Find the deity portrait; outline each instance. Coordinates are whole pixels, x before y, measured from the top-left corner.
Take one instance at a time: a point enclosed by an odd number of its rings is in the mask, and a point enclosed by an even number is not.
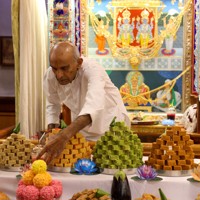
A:
[[[147,93],[151,90],[150,89],[144,82],[144,78],[142,74],[138,71],[132,71],[128,73],[126,77],[126,83],[120,87],[120,91],[122,95],[125,105],[127,104],[130,106],[146,105],[148,104],[148,100],[150,97],[150,93]],[[135,98],[126,98],[126,93],[127,94],[133,95],[131,96]],[[143,95],[141,94],[146,93]],[[123,98],[124,96],[125,98]]]
[[[134,26],[134,22],[130,18],[131,13],[130,12],[127,8],[122,14],[122,19],[120,16],[118,19],[118,28],[119,32],[117,37],[118,41],[118,43],[120,43],[123,49],[124,48],[129,47],[129,45],[133,42],[134,38],[133,32]]]
[[[136,37],[136,41],[140,44],[142,48],[147,48],[150,41],[151,42],[153,38],[152,30],[154,26],[153,21],[154,21],[153,16],[150,20],[150,24],[149,21],[149,11],[146,9],[144,9],[141,13],[141,18],[138,16],[136,20],[137,20],[136,26],[137,32],[138,30]]]

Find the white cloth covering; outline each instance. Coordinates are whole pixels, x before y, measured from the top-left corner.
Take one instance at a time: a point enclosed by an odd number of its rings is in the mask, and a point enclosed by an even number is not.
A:
[[[143,193],[150,193],[159,198],[159,194],[158,189],[161,188],[169,200],[194,200],[200,192],[199,191],[199,182],[190,182],[186,179],[191,178],[191,176],[175,177],[165,177],[159,176],[164,180],[160,181],[135,181],[130,178],[137,176],[135,174],[131,175],[128,175],[128,178],[133,200],[142,196]],[[100,174],[98,175],[73,175],[69,173],[62,173],[50,172],[53,180],[60,180],[63,185],[63,192],[61,200],[67,200],[71,198],[74,193],[80,192],[86,189],[92,189],[99,188],[110,193],[112,184],[113,176],[111,175]],[[16,176],[20,172],[6,172],[0,170],[0,191],[5,192],[9,196],[11,200],[16,200],[16,191],[18,184],[18,180],[17,182]],[[199,159],[195,159],[195,163],[199,163]]]
[[[130,121],[127,112],[125,108],[120,94],[118,88],[114,86],[109,77],[103,68],[95,62],[86,58],[85,57],[83,63],[77,74],[75,79],[70,83],[66,85],[59,85],[51,68],[48,69],[45,75],[44,80],[44,89],[46,93],[47,99],[47,123],[58,123],[60,110],[60,105],[63,103],[71,109],[72,121],[78,116],[87,114],[91,114],[90,115],[92,119],[92,124],[83,129],[85,137],[89,140],[97,140],[99,136],[103,134],[107,131],[112,120],[115,116],[117,117],[116,121],[124,121],[130,127]]]

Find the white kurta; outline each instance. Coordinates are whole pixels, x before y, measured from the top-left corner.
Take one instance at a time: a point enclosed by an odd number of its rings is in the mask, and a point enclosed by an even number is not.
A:
[[[47,123],[59,123],[60,106],[63,102],[71,111],[72,121],[77,117],[81,115],[90,114],[92,120],[92,124],[86,127],[81,131],[88,140],[96,140],[109,129],[109,126],[112,120],[115,116],[117,117],[116,121],[125,121],[126,125],[130,127],[130,121],[125,107],[118,89],[111,81],[104,68],[99,65],[95,62],[86,58],[84,58],[83,64],[79,70],[75,79],[70,83],[66,85],[60,85],[56,79],[51,67],[49,67],[45,75],[44,80],[44,89],[46,93],[47,97]]]

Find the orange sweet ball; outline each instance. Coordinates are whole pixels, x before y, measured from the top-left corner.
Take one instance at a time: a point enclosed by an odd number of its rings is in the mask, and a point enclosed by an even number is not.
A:
[[[10,199],[5,193],[1,192],[0,193],[0,200],[10,200]]]
[[[47,186],[51,183],[52,179],[51,175],[47,172],[46,172],[39,174],[35,175],[35,177],[33,179],[33,185],[37,187],[37,188],[41,188],[45,186]]]
[[[32,170],[30,170],[26,171],[23,175],[22,180],[25,185],[32,185],[33,183],[33,179],[35,175]]]

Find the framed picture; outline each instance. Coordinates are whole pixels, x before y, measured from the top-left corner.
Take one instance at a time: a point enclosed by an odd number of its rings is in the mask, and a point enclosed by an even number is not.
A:
[[[13,46],[12,37],[1,37],[0,40],[0,49],[1,61],[1,65],[4,66],[14,66],[14,57]]]

